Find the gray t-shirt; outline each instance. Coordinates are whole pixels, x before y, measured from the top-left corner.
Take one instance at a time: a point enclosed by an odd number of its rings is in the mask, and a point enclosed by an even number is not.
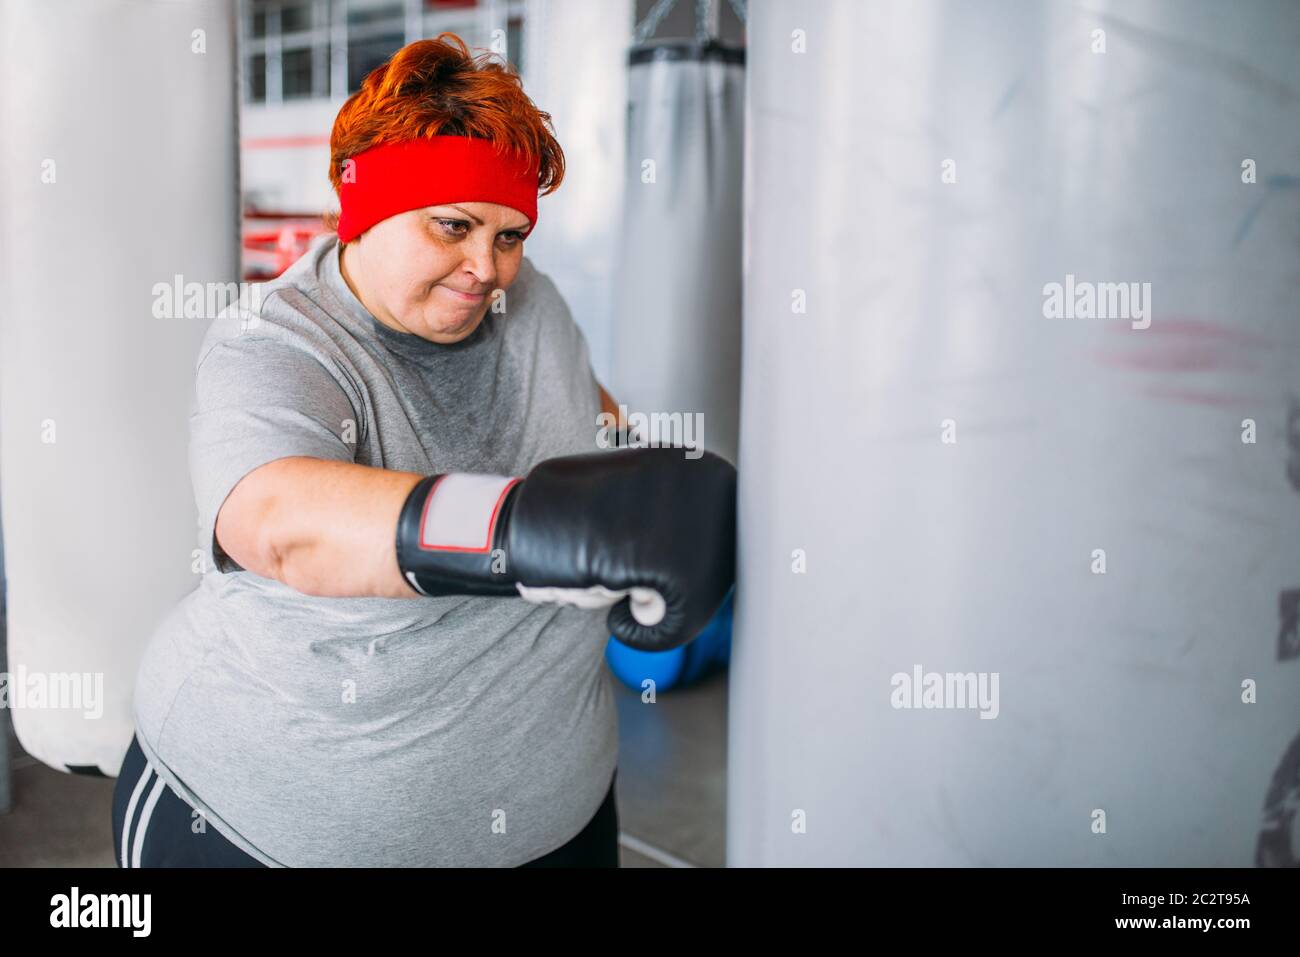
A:
[[[213,545],[216,512],[239,480],[258,466],[286,456],[309,456],[419,473],[462,471],[520,475],[548,457],[595,451],[599,397],[586,342],[554,284],[525,258],[501,315],[490,311],[475,334],[446,346],[389,329],[372,318],[341,277],[337,236],[327,233],[282,276],[264,286],[258,320],[216,319],[199,351],[189,453],[206,568],[199,584],[160,624],[139,667],[134,703],[138,742],[165,781],[240,848],[270,866],[514,866],[547,853],[576,836],[598,809],[609,787],[617,759],[617,720],[605,658],[605,612],[529,603],[517,598],[456,597],[407,599],[312,597],[242,569]]]

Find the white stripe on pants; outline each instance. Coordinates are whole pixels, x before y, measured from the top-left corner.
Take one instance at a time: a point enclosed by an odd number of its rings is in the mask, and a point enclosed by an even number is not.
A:
[[[120,852],[122,867],[140,868],[141,853],[150,818],[165,786],[163,779],[156,774],[146,760],[145,768],[133,791],[127,807],[123,824],[122,845]],[[139,821],[136,825],[134,842],[130,839],[132,821],[141,796],[151,777],[155,778],[153,786],[145,801]]]

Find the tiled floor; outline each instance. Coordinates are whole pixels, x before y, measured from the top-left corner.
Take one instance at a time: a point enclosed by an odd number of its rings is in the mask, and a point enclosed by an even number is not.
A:
[[[621,744],[617,797],[622,837],[621,862],[625,867],[724,866],[725,842],[726,674],[719,674],[694,687],[661,692],[655,704],[643,704],[639,693],[617,683]],[[14,807],[8,815],[0,815],[0,866],[74,866],[109,867],[114,866],[110,819],[113,780],[60,773],[24,755],[14,746]]]

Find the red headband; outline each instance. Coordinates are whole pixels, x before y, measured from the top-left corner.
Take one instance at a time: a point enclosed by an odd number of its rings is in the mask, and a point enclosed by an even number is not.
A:
[[[346,165],[339,193],[341,211],[337,230],[340,242],[348,242],[384,219],[414,209],[457,202],[488,202],[508,206],[528,217],[534,228],[537,220],[538,165],[526,163],[517,153],[484,138],[443,135],[377,146],[350,158],[351,170]]]

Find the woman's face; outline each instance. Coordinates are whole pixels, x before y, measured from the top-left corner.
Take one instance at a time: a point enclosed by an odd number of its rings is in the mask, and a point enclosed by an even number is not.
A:
[[[523,254],[523,238],[532,225],[525,215],[509,207],[485,202],[464,202],[416,209],[384,219],[344,248],[341,267],[346,281],[369,312],[383,325],[438,343],[455,343],[474,332],[492,304],[492,290],[509,288],[516,277]]]

